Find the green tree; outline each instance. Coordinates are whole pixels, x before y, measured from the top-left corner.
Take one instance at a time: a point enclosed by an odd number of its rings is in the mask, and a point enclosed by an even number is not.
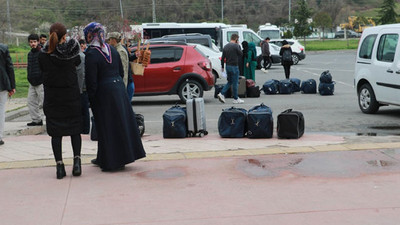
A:
[[[316,27],[321,28],[323,33],[322,36],[323,42],[325,38],[325,28],[331,28],[332,26],[332,19],[330,15],[328,13],[324,12],[318,12],[314,17],[314,23]]]
[[[312,9],[308,7],[306,0],[299,0],[297,8],[294,12],[295,19],[294,30],[294,35],[298,37],[303,37],[304,39],[304,45],[306,45],[306,36],[312,34],[312,27],[310,23],[309,24],[309,20],[311,17],[312,13]]]
[[[396,1],[394,0],[383,0],[383,2],[381,6],[378,14],[380,19],[377,21],[381,24],[389,24],[396,23],[398,15],[397,14],[395,11],[396,5]]]

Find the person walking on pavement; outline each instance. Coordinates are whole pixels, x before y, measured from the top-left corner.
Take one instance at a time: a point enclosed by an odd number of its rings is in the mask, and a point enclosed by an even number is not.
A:
[[[104,42],[104,31],[103,27],[100,23],[92,22],[85,27],[84,31],[86,42],[90,45],[86,51],[85,64],[86,86],[96,126],[98,138],[98,147],[97,158],[91,161],[98,166],[104,171],[110,171],[123,169],[125,165],[135,161],[146,156],[142,143],[134,113],[127,94],[125,85],[122,79],[124,72],[120,57],[116,49]]]
[[[279,55],[282,57],[281,63],[283,66],[285,74],[285,78],[288,79],[290,78],[290,68],[292,64],[293,66],[292,53],[292,52],[290,44],[285,40],[283,40],[282,43],[282,47],[281,47]]]
[[[267,67],[270,63],[270,53],[269,46],[270,38],[268,37],[266,37],[264,41],[261,42],[261,46],[263,61],[263,68],[261,68],[261,72],[262,71],[266,73],[267,71]]]
[[[257,62],[256,49],[255,45],[252,41],[248,44],[248,48],[247,57],[244,58],[244,77],[245,75],[246,79],[250,79],[254,81],[255,81],[255,70],[257,66]]]
[[[46,126],[48,135],[51,136],[51,143],[53,152],[57,166],[57,172],[56,173],[57,179],[61,179],[66,176],[65,168],[62,157],[62,136],[70,136],[74,156],[72,172],[72,176],[80,176],[82,172],[81,165],[81,147],[82,117],[80,93],[76,68],[80,63],[80,47],[78,43],[75,39],[66,40],[66,27],[60,23],[53,23],[50,28],[50,35],[49,40],[40,52],[39,58],[40,68],[43,72],[44,88],[44,102],[43,106],[46,117]]]
[[[11,97],[15,92],[15,77],[13,65],[12,60],[9,53],[8,46],[4,45],[5,44],[0,43],[0,145],[3,145],[4,143],[3,137],[5,120],[5,106],[7,99],[7,97]]]
[[[232,34],[230,42],[224,46],[222,55],[221,59],[222,73],[224,70],[224,65],[226,60],[226,67],[227,79],[228,81],[218,95],[219,102],[225,103],[225,99],[224,95],[232,85],[234,101],[232,102],[235,104],[240,104],[245,102],[238,97],[239,70],[238,65],[239,61],[239,57],[242,56],[242,52],[238,43],[239,36],[236,34]]]
[[[43,105],[44,92],[43,87],[43,78],[42,73],[40,69],[38,59],[40,50],[39,41],[39,36],[36,34],[32,34],[28,36],[29,44],[32,50],[28,53],[27,68],[27,78],[29,82],[28,96],[27,103],[28,101],[28,106],[30,117],[31,115],[32,122],[28,123],[27,126],[42,126],[43,124],[42,119],[42,115],[40,111]]]

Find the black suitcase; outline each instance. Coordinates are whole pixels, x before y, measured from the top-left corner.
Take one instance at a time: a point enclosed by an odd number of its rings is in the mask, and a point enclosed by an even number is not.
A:
[[[186,108],[176,105],[165,111],[163,115],[163,137],[166,138],[185,138],[187,135],[187,129],[186,112]]]
[[[250,138],[271,138],[273,135],[273,119],[272,112],[271,108],[263,104],[251,108],[248,112],[247,117],[247,137]]]
[[[331,83],[320,83],[318,87],[318,92],[319,90],[320,95],[333,95],[334,91],[334,87],[335,83],[333,82]]]
[[[279,81],[279,93],[282,94],[292,94],[292,82],[288,79],[283,80]]]
[[[251,86],[253,87],[248,87],[247,90],[247,97],[252,98],[256,98],[260,97],[260,95],[261,91],[259,86]]]
[[[302,113],[297,111],[292,111],[292,109],[289,109],[285,111],[278,115],[277,120],[277,134],[279,138],[290,139],[297,139],[301,137],[304,133],[305,127],[304,117]]]
[[[232,107],[227,109],[223,109],[218,121],[218,130],[221,137],[228,138],[240,138],[244,137],[247,130],[246,127],[246,122],[247,112],[245,109]]]
[[[307,79],[309,80],[305,80],[301,83],[301,87],[300,88],[302,93],[307,94],[313,94],[317,93],[316,82],[314,79]]]

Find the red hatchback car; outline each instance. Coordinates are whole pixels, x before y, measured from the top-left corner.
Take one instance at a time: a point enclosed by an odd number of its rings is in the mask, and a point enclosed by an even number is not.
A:
[[[210,90],[214,85],[214,77],[212,73],[211,63],[207,57],[205,56],[193,46],[180,42],[162,42],[158,43],[151,43],[149,49],[151,52],[151,57],[150,64],[145,68],[143,76],[138,75],[134,75],[135,92],[135,96],[166,95],[178,94],[182,102],[186,102],[186,100],[196,97],[202,97],[204,91]]]

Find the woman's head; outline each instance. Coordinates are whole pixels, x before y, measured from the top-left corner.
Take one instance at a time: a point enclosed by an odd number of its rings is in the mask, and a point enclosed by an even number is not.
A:
[[[282,46],[290,44],[285,40],[282,41]]]
[[[255,49],[255,43],[253,42],[251,42],[248,44],[249,48],[250,49]]]
[[[63,24],[59,23],[55,23],[51,25],[50,30],[49,42],[48,53],[52,53],[56,48],[57,44],[61,42],[64,39],[67,32],[66,28]]]
[[[241,43],[243,48],[244,49],[248,48],[248,42],[246,41],[244,41]]]
[[[94,41],[98,41],[101,47],[102,46],[103,46],[105,39],[105,32],[103,27],[102,24],[95,22],[91,22],[84,28],[84,32],[86,43],[90,44],[91,43]]]

